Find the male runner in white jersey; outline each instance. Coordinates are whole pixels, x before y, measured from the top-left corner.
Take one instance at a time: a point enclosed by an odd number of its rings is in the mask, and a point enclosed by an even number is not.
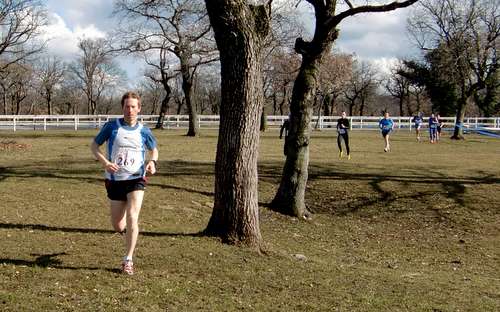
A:
[[[124,118],[108,121],[94,139],[91,145],[91,151],[104,168],[106,178],[105,183],[110,205],[111,221],[115,230],[121,233],[125,232],[126,253],[122,262],[122,272],[129,275],[134,274],[133,255],[139,232],[138,219],[142,204],[146,182],[146,173],[155,174],[158,152],[156,141],[149,128],[145,127],[138,122],[137,118],[141,108],[140,96],[132,92],[128,92],[123,95],[121,102]],[[102,152],[100,146],[107,141],[107,156]],[[146,161],[146,150],[150,151],[148,160]]]

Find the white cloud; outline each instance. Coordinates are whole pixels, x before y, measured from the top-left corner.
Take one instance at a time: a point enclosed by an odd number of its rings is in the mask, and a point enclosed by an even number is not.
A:
[[[359,14],[345,19],[338,25],[339,32],[339,37],[335,43],[335,50],[343,53],[354,54],[360,59],[374,63],[378,67],[385,72],[390,71],[390,65],[394,64],[398,58],[405,58],[412,57],[418,54],[418,49],[412,44],[407,36],[406,25],[406,20],[410,10],[407,8],[388,12]],[[312,13],[310,5],[301,5],[299,8],[304,24],[312,34],[314,30],[314,14]],[[360,0],[357,4],[362,4]],[[312,38],[305,38],[309,40]]]
[[[104,32],[98,29],[95,25],[91,24],[84,27],[78,26],[73,29],[70,29],[62,17],[55,13],[50,15],[50,21],[49,25],[45,26],[42,31],[42,37],[48,40],[48,54],[56,55],[68,61],[74,58],[74,57],[78,52],[78,41],[82,38],[102,38],[106,36]]]
[[[382,57],[383,58],[378,58],[371,60],[372,64],[380,70],[381,74],[385,76],[391,74],[391,69],[395,67],[395,66],[398,62],[398,59],[394,57],[390,58]]]
[[[403,11],[391,11],[393,12],[365,14],[348,19],[340,24],[340,37],[337,44],[338,49],[350,53],[355,53],[361,57],[370,59],[379,58],[384,58],[407,57],[416,53],[416,49],[410,42],[406,33],[406,13]]]
[[[61,16],[71,28],[82,27],[93,24],[100,29],[107,29],[113,24],[113,20],[111,19],[111,15],[113,8],[113,0],[81,0],[77,1],[57,0],[47,0],[47,6],[49,10]]]

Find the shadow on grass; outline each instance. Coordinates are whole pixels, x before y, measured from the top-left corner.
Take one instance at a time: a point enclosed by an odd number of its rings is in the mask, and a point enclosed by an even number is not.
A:
[[[419,167],[405,168],[404,172],[382,168],[369,168],[361,172],[349,164],[332,164],[324,165],[311,164],[309,168],[309,182],[324,181],[340,181],[363,182],[367,183],[373,191],[374,196],[366,196],[360,195],[356,197],[356,202],[347,203],[345,208],[338,209],[338,206],[332,208],[343,214],[357,211],[361,208],[376,204],[387,205],[399,199],[412,199],[417,200],[423,196],[430,196],[438,194],[451,199],[461,206],[465,206],[466,185],[495,184],[500,184],[500,178],[485,172],[478,172],[476,177],[450,177],[425,167]],[[0,166],[0,181],[9,177],[60,179],[99,184],[103,183],[102,174],[102,169],[97,166],[94,161],[90,159],[86,161],[65,161],[63,166],[61,161],[53,160],[44,163],[8,168]],[[214,176],[214,163],[179,160],[159,161],[159,171],[156,176],[174,179],[186,176],[201,180]],[[278,186],[281,178],[283,162],[279,161],[260,161],[259,166],[259,180]],[[214,192],[201,190],[195,186],[189,187],[156,182],[148,185],[155,187],[199,194],[210,197],[214,196]],[[406,189],[417,188],[420,185],[437,185],[440,190],[424,192],[415,190],[410,194],[398,194],[398,190],[402,188]],[[383,182],[392,182],[397,183],[401,186],[391,190],[383,187]],[[322,212],[321,208],[316,208],[312,212]],[[317,194],[318,197],[324,196],[329,194]],[[265,203],[258,203],[262,206],[269,206]],[[87,168],[78,168],[85,164]]]
[[[467,191],[467,186],[500,184],[500,177],[483,172],[478,172],[478,176],[468,177],[450,177],[435,171],[430,171],[425,168],[415,168],[411,170],[406,169],[403,175],[398,171],[390,170],[386,172],[384,168],[375,168],[373,173],[368,172],[353,173],[352,167],[333,164],[327,165],[310,165],[308,182],[331,181],[365,182],[371,188],[373,196],[369,194],[353,196],[351,201],[346,201],[342,198],[337,198],[336,203],[332,204],[332,199],[327,192],[332,190],[327,187],[317,190],[313,188],[308,190],[306,195],[322,203],[307,207],[313,212],[320,213],[335,213],[341,215],[345,215],[356,212],[368,207],[381,206],[389,206],[397,200],[413,200],[416,204],[425,197],[439,195],[451,199],[461,207],[466,207],[464,196]],[[276,167],[271,164],[266,164],[259,167],[260,179],[272,183],[280,183],[279,178],[281,174]],[[417,191],[418,185],[436,185],[438,190],[428,191]],[[391,189],[383,186],[384,182],[398,183],[397,187]],[[401,208],[397,208],[390,211],[397,213],[407,211]],[[435,213],[442,214],[439,210],[431,207]],[[400,192],[403,190],[411,190],[410,194]]]
[[[121,274],[120,270],[116,268],[92,267],[80,267],[63,265],[63,262],[55,257],[66,255],[68,253],[62,252],[63,253],[43,254],[31,254],[31,256],[36,256],[35,260],[14,259],[0,258],[0,265],[7,265],[7,264],[19,266],[36,267],[57,269],[70,270],[102,270],[117,274]],[[0,223],[0,229],[18,229],[23,230],[27,229],[34,230],[73,233],[111,234],[118,234],[115,231],[102,229],[82,228],[59,227],[40,224],[24,224]],[[140,233],[141,236],[158,237],[200,237],[205,236],[202,232],[194,233],[171,233],[151,232],[145,231]]]
[[[82,162],[71,161],[63,163],[65,168],[61,168],[62,163],[59,161],[49,161],[39,165],[12,167],[0,167],[0,182],[10,177],[23,178],[39,178],[52,179],[71,180],[96,184],[104,184],[104,177],[98,177],[103,171],[99,168],[95,168],[95,162],[87,161],[89,167],[94,167],[89,169],[71,168],[72,165],[82,164]],[[160,171],[154,176],[165,177],[188,176],[199,176],[202,180],[207,176],[214,176],[214,163],[189,162],[178,160],[174,161],[160,161],[159,164]],[[200,194],[206,196],[213,196],[214,192],[203,191],[193,188],[149,182],[148,185],[161,188]]]
[[[5,223],[0,223],[0,229],[18,229],[22,230],[27,229],[33,230],[48,231],[57,231],[69,233],[80,233],[103,234],[115,234],[118,232],[111,230],[102,229],[84,228],[75,228],[65,227],[51,226],[40,224],[27,224]],[[144,231],[139,233],[141,236],[156,237],[199,237],[204,236],[200,233],[170,233],[154,232]]]
[[[0,265],[6,265],[25,266],[33,268],[37,267],[44,268],[58,269],[69,270],[91,270],[89,271],[102,270],[107,271],[113,273],[122,273],[119,269],[115,268],[89,267],[83,267],[69,266],[63,265],[62,261],[55,257],[66,255],[68,253],[63,252],[61,253],[56,253],[43,255],[37,254],[31,254],[31,256],[36,256],[35,260],[31,261],[32,260],[16,259],[0,258]]]

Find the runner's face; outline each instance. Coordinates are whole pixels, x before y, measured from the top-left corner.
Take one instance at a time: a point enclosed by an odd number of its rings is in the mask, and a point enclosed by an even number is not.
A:
[[[344,111],[342,114],[343,119],[344,118],[346,117],[346,113]]]
[[[123,112],[125,120],[129,121],[131,120],[135,120],[140,111],[140,107],[137,99],[130,98],[126,99],[125,99],[123,107]]]

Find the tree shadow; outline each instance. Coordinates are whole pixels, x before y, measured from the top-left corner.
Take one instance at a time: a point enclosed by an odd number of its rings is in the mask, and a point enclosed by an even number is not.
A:
[[[37,257],[33,260],[0,258],[0,265],[5,264],[9,264],[19,266],[36,267],[69,270],[103,270],[113,273],[122,274],[120,270],[115,268],[91,267],[79,266],[81,267],[63,265],[63,262],[56,257],[68,255],[65,251],[60,253],[46,254],[29,254]],[[87,228],[76,228],[51,226],[40,224],[26,224],[0,223],[0,229],[9,229],[49,231],[70,233],[101,234],[117,234],[117,232],[112,230]],[[205,236],[203,232],[191,233],[170,233],[145,231],[140,233],[141,236],[154,237],[200,237]]]
[[[397,200],[403,199],[416,201],[420,198],[437,194],[451,199],[460,206],[466,206],[465,197],[467,190],[466,185],[487,185],[500,184],[500,178],[488,172],[477,172],[477,176],[467,177],[456,177],[440,174],[438,170],[429,170],[429,167],[419,167],[405,168],[404,173],[380,167],[368,168],[362,172],[353,171],[353,164],[339,163],[328,164],[310,164],[308,184],[317,182],[326,183],[333,181],[343,181],[364,182],[371,187],[374,196],[361,194],[357,197],[355,202],[345,202],[340,205],[330,202],[325,203],[333,208],[335,213],[353,213],[365,207],[376,205],[388,205]],[[61,166],[62,162],[56,160],[32,164],[28,166],[10,167],[0,167],[0,182],[8,177],[39,178],[70,180],[95,184],[103,184],[102,171],[92,159],[86,160],[65,160],[64,166]],[[158,177],[174,178],[183,176],[192,177],[201,181],[214,176],[214,162],[201,162],[181,160],[160,160]],[[259,182],[265,182],[275,186],[279,185],[282,172],[283,161],[260,161],[258,164]],[[151,179],[149,186],[198,194],[209,197],[214,197],[214,192],[201,189],[195,185],[191,187],[165,183],[158,179]],[[383,182],[393,182],[407,188],[416,187],[414,191],[409,194],[394,194],[401,187],[391,190],[384,187]],[[438,191],[418,191],[418,185],[438,185]],[[97,229],[72,229],[76,231],[100,231]],[[327,212],[318,208],[310,207],[313,212]],[[269,207],[267,203],[259,202],[260,206]],[[308,196],[311,192],[309,189],[306,193],[306,201]],[[317,197],[325,196],[325,194],[317,194]]]
[[[24,266],[32,268],[38,267],[42,268],[46,268],[68,270],[91,270],[89,271],[102,270],[107,271],[113,273],[121,273],[120,269],[114,268],[95,267],[91,267],[79,266],[81,267],[63,265],[63,261],[56,257],[68,255],[65,251],[60,253],[46,254],[31,254],[29,255],[37,257],[33,260],[18,259],[0,258],[0,265],[7,265]]]
[[[500,177],[484,172],[478,172],[478,176],[468,177],[457,177],[447,176],[438,172],[424,168],[406,169],[404,174],[392,174],[393,171],[368,173],[354,173],[342,167],[334,165],[311,165],[308,184],[325,180],[340,182],[344,181],[357,182],[364,182],[370,187],[373,195],[357,195],[348,200],[332,197],[322,200],[323,205],[308,205],[308,209],[316,213],[333,213],[339,215],[345,215],[357,212],[370,207],[388,207],[396,201],[413,202],[417,203],[424,198],[438,195],[453,200],[458,206],[463,207],[467,206],[464,196],[468,193],[466,185],[491,185],[500,184]],[[417,189],[419,185],[426,186],[437,186],[437,190],[422,191]],[[307,191],[306,195],[316,199],[321,198],[321,194],[312,195],[317,190],[313,189]],[[444,218],[442,211],[431,204],[430,210]],[[396,188],[391,189],[383,186],[383,182],[392,182],[397,184]],[[392,213],[403,213],[409,210],[402,208],[391,209]],[[320,192],[324,192],[329,188],[322,188]],[[353,192],[348,194],[357,194]]]
[[[71,180],[101,185],[105,179],[101,176],[103,171],[98,168],[83,169],[79,168],[71,168],[72,165],[81,163],[74,161],[67,162],[64,164],[70,167],[61,169],[60,162],[53,161],[51,162],[43,163],[43,167],[33,166],[11,167],[0,167],[0,182],[10,177],[23,178],[37,178]],[[155,176],[173,177],[178,176],[200,176],[200,179],[214,174],[213,168],[213,164],[209,163],[201,163],[176,160],[177,161],[167,161],[159,162],[159,168],[176,168],[176,170],[165,172],[159,172]],[[164,183],[150,183],[147,185],[158,187],[164,189],[169,189],[193,193],[197,193],[206,196],[214,196],[213,192],[204,191],[192,188],[184,187],[173,185],[168,185]]]
[[[9,223],[0,223],[0,229],[15,229],[24,230],[28,229],[31,230],[46,231],[63,232],[68,233],[101,234],[115,234],[118,232],[111,230],[104,229],[86,228],[74,228],[68,227],[52,226],[41,224],[31,224]],[[199,237],[203,235],[200,233],[169,233],[161,232],[141,231],[140,234],[141,236],[154,237]]]

